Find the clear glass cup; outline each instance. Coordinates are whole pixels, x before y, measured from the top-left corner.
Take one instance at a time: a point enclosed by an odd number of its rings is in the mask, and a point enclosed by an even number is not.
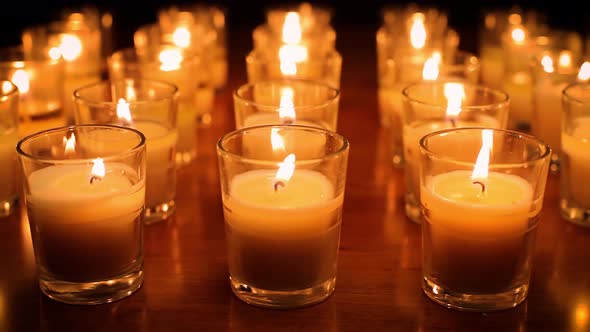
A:
[[[222,199],[224,208],[230,284],[235,296],[247,303],[261,307],[285,309],[302,307],[323,301],[333,293],[335,287],[343,202],[349,146],[348,141],[337,133],[320,128],[293,125],[289,126],[261,126],[245,128],[224,135],[217,143]]]
[[[18,87],[20,96],[19,119],[19,134],[21,138],[46,129],[67,125],[67,119],[63,110],[64,86],[64,62],[59,59],[54,61],[48,57],[26,60],[22,48],[18,47],[0,49],[0,79],[10,80]]]
[[[180,167],[188,164],[196,158],[197,152],[197,130],[199,125],[211,124],[211,113],[215,94],[214,89],[208,82],[208,76],[204,67],[206,65],[198,55],[174,46],[167,46],[161,45],[144,49],[128,48],[116,52],[108,59],[109,75],[110,79],[138,78],[164,81],[176,85],[179,91],[178,122],[178,133],[179,137],[176,156],[178,166]]]
[[[17,205],[18,196],[17,183],[17,158],[15,148],[19,138],[18,133],[19,92],[17,86],[10,81],[6,80],[0,80],[0,179],[2,179],[0,186],[0,218],[10,215],[14,210]]]
[[[449,80],[460,80],[474,84],[478,82],[479,72],[479,63],[477,57],[471,53],[460,51],[445,54],[436,49],[426,49],[419,52],[414,51],[400,52],[396,55],[387,59],[385,64],[378,73],[378,99],[381,124],[390,131],[392,162],[395,167],[403,167],[404,163],[403,144],[403,128],[402,117],[403,103],[402,92],[408,85],[425,80],[434,80],[438,81]],[[436,55],[440,55],[440,60],[435,60]]]
[[[586,186],[585,180],[590,174],[590,83],[584,82],[579,82],[571,84],[563,90],[562,98],[563,106],[561,121],[561,146],[562,150],[561,159],[561,214],[564,219],[579,225],[590,227],[590,192]]]
[[[534,137],[514,131],[485,128],[461,128],[443,130],[429,134],[420,140],[421,169],[420,174],[421,195],[420,200],[424,221],[422,225],[422,248],[423,290],[428,297],[445,307],[468,311],[491,311],[512,308],[523,302],[528,294],[533,258],[535,236],[543,201],[551,151],[548,146]]]
[[[27,28],[23,32],[21,37],[25,56],[25,60],[34,59],[44,59],[48,57],[54,60],[63,59],[65,75],[63,90],[63,109],[69,123],[73,122],[74,103],[72,94],[78,88],[101,80],[104,61],[101,57],[101,49],[100,32],[93,27],[93,23],[88,17],[78,13],[69,16],[60,21],[56,21],[45,25],[39,25]]]
[[[125,79],[99,82],[76,90],[74,95],[76,102],[76,124],[113,124],[131,127],[140,131],[146,136],[146,190],[144,223],[149,224],[168,219],[175,211],[176,179],[176,163],[175,154],[178,136],[178,131],[176,126],[178,89],[173,85],[165,82],[139,79]]]
[[[337,126],[340,91],[326,84],[314,81],[295,79],[284,79],[280,80],[273,80],[244,84],[234,92],[234,105],[236,128],[238,129],[260,125],[281,124],[293,124],[320,127],[336,131]]]
[[[253,50],[246,56],[246,65],[248,82],[253,83],[257,82],[283,78],[293,78],[314,80],[322,82],[336,88],[340,88],[342,65],[342,57],[338,51],[334,50],[321,54],[309,54],[306,60],[288,65],[281,61],[277,53],[272,55],[267,52],[262,52],[257,50]]]
[[[40,289],[49,297],[58,301],[73,304],[97,304],[111,302],[128,296],[140,287],[143,281],[143,215],[145,199],[145,138],[142,133],[134,129],[107,125],[85,125],[50,129],[27,137],[21,140],[16,147],[21,165],[23,188],[37,265]]]
[[[577,81],[587,81],[590,77],[590,63],[586,64],[586,68],[582,67],[583,63],[579,57],[575,58],[573,54],[568,50],[549,50],[543,52],[536,57],[532,63],[533,83],[533,116],[531,126],[532,134],[547,143],[552,148],[551,173],[558,173],[560,166],[561,144],[561,119],[563,111],[562,104],[562,91],[570,84]]]
[[[504,92],[473,84],[447,81],[443,82],[423,82],[410,85],[403,92],[404,104],[403,117],[403,138],[405,193],[405,207],[406,215],[413,221],[418,223],[422,222],[422,216],[420,212],[420,162],[419,142],[422,137],[433,132],[450,128],[473,127],[506,128],[509,110],[509,96]],[[458,87],[464,96],[454,96],[459,98],[459,109],[452,109],[451,105],[457,102],[447,96],[448,90],[453,87]]]

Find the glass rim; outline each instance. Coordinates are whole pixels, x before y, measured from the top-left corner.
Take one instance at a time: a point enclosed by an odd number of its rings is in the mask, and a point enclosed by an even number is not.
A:
[[[78,164],[82,162],[92,160],[96,158],[100,158],[104,161],[109,161],[133,154],[142,149],[145,149],[146,143],[146,137],[142,132],[134,128],[116,125],[106,124],[79,124],[46,129],[36,133],[31,134],[19,140],[16,146],[16,151],[21,158],[25,158],[39,162],[49,164],[58,164],[63,165],[74,164]],[[40,137],[47,134],[56,133],[62,131],[69,131],[79,127],[86,128],[98,128],[128,131],[136,134],[140,139],[138,144],[118,153],[102,157],[88,158],[56,159],[41,158],[30,155],[22,150],[22,145],[26,142]]]
[[[474,69],[481,68],[481,62],[479,58],[475,53],[467,51],[461,50],[455,50],[451,55],[451,59],[464,59],[465,61],[458,63],[453,62],[451,63],[445,63],[444,61],[440,63],[439,68],[450,69],[457,69],[463,67],[467,69]],[[424,67],[424,61],[419,64],[408,63],[408,61],[400,61],[400,59],[404,59],[405,57],[414,53],[411,51],[401,51],[388,56],[386,59],[387,63],[393,62],[394,63],[399,63],[400,65],[413,66],[417,66]],[[444,50],[439,49],[434,47],[426,48],[426,52],[431,55],[438,51],[441,55],[442,59],[449,59],[448,54],[445,58]],[[468,59],[472,59],[476,62],[467,62]]]
[[[477,131],[490,130],[507,135],[519,137],[535,143],[544,150],[541,155],[534,159],[520,162],[504,163],[489,163],[489,168],[513,168],[519,166],[529,166],[548,159],[553,151],[550,146],[541,140],[534,136],[514,130],[494,128],[484,127],[462,127],[460,128],[451,128],[433,132],[426,135],[420,139],[419,143],[421,154],[429,156],[438,160],[452,162],[456,164],[473,166],[476,164],[476,160],[469,162],[457,160],[448,156],[433,152],[424,145],[426,141],[434,137],[454,132]]]
[[[20,93],[16,84],[10,80],[6,79],[2,79],[1,78],[0,83],[2,86],[0,90],[0,95],[2,99],[6,99],[14,97],[18,97]],[[4,87],[6,83],[10,83],[10,90],[6,92]]]
[[[590,82],[586,81],[582,82],[574,82],[567,85],[562,91],[562,96],[563,100],[573,104],[575,104],[579,106],[586,105],[590,104],[590,98],[589,96],[588,100],[583,100],[572,96],[572,95],[568,92],[577,87],[582,87],[587,86],[590,90]]]
[[[314,52],[308,53],[308,57],[304,63],[310,63],[312,64],[326,62],[331,64],[334,63],[342,63],[342,55],[337,49],[333,49],[323,54],[313,53]],[[247,54],[245,60],[247,64],[277,63],[280,63],[280,59],[278,57],[268,57],[263,54],[263,52],[254,49]]]
[[[239,93],[245,90],[253,89],[255,86],[264,85],[270,85],[274,83],[286,83],[287,86],[290,83],[302,83],[306,86],[319,86],[335,94],[320,103],[311,105],[304,105],[294,106],[293,110],[309,110],[326,107],[331,104],[336,102],[340,97],[341,93],[340,89],[323,82],[309,79],[293,78],[282,78],[280,79],[271,79],[247,83],[242,85],[235,89],[233,93],[234,99],[243,103],[249,106],[253,106],[261,110],[269,110],[276,111],[281,105],[277,105],[263,104],[244,97]]]
[[[447,83],[459,83],[466,87],[470,87],[478,91],[485,91],[501,97],[502,99],[493,103],[478,105],[461,105],[460,109],[472,111],[477,110],[487,109],[495,107],[499,107],[510,102],[510,96],[505,91],[479,84],[456,80],[445,80],[443,81],[424,81],[412,83],[405,87],[402,91],[403,97],[409,102],[414,104],[437,108],[446,108],[446,105],[435,104],[430,102],[413,98],[408,95],[410,90],[415,87],[423,85],[424,86],[429,85],[433,86],[438,85],[443,86]]]
[[[201,56],[195,52],[178,46],[174,44],[164,43],[156,45],[138,48],[133,46],[122,48],[114,52],[107,57],[106,61],[109,67],[114,66],[114,63],[122,63],[127,66],[155,65],[159,67],[161,63],[158,58],[153,59],[149,57],[148,61],[139,61],[137,56],[143,52],[155,51],[159,54],[162,50],[169,49],[173,49],[180,50],[183,57],[180,63],[180,68],[181,70],[184,64],[189,65],[200,64],[202,60]],[[136,57],[130,59],[129,56]]]
[[[131,82],[134,84],[138,82],[148,83],[154,86],[166,87],[170,89],[171,94],[169,96],[165,96],[158,98],[137,100],[131,101],[125,100],[126,103],[130,105],[141,105],[152,102],[165,102],[169,100],[172,101],[179,95],[178,87],[174,84],[163,81],[140,78],[123,78],[121,79],[115,79],[103,80],[82,86],[76,89],[73,94],[76,101],[81,101],[88,105],[94,106],[109,105],[117,105],[118,101],[91,100],[91,99],[81,96],[81,92],[86,91],[92,88],[96,88],[102,86],[106,86],[118,83],[126,84],[127,82]]]
[[[298,159],[293,163],[296,165],[305,165],[316,164],[322,161],[331,159],[341,155],[349,150],[350,144],[347,138],[336,132],[325,128],[300,125],[261,125],[257,126],[246,127],[229,132],[219,138],[216,145],[218,154],[219,155],[229,156],[235,159],[239,159],[250,164],[262,166],[276,167],[278,163],[283,161],[272,161],[267,159],[265,160],[245,157],[239,154],[229,151],[223,147],[223,142],[224,142],[233,137],[241,134],[247,131],[277,128],[277,129],[298,130],[302,130],[312,132],[318,132],[338,138],[342,142],[342,146],[335,151],[329,153],[324,156],[316,158]]]

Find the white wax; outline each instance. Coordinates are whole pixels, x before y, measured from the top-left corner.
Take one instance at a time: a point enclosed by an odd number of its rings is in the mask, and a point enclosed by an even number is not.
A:
[[[551,147],[553,153],[560,153],[561,149],[561,126],[562,104],[562,91],[568,85],[565,83],[554,83],[546,80],[534,87],[534,108],[535,106],[532,128],[533,134]]]
[[[343,196],[334,197],[334,188],[326,176],[315,171],[296,169],[292,178],[276,191],[274,189],[275,170],[263,170],[249,171],[236,176],[231,181],[228,195],[223,197],[225,219],[227,230],[230,275],[253,286],[265,289],[302,289],[311,287],[325,281],[336,274],[336,269]]]
[[[590,179],[590,117],[583,117],[575,120],[570,126],[572,127],[570,133],[563,133],[562,138],[563,164],[563,176],[562,181],[565,182],[568,193],[565,194],[571,196],[567,198],[573,199],[580,207],[590,209],[590,191],[587,186],[587,179]]]

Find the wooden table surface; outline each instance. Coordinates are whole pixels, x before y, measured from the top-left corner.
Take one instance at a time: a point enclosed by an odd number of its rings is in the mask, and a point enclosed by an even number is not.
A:
[[[320,304],[302,309],[286,311],[265,310],[245,304],[232,295],[229,285],[215,143],[220,136],[234,128],[231,91],[246,80],[243,57],[251,46],[250,31],[239,31],[234,34],[230,46],[230,76],[228,87],[218,93],[212,126],[198,131],[198,158],[190,165],[178,171],[177,212],[171,220],[145,227],[145,281],[143,287],[131,296],[114,303],[94,306],[75,306],[58,303],[45,297],[39,290],[28,222],[20,211],[0,221],[0,331],[275,331],[279,330],[348,331],[501,331],[589,331],[590,324],[590,231],[565,222],[558,213],[559,176],[550,176],[537,235],[530,292],[527,300],[515,309],[492,313],[467,313],[447,309],[429,300],[421,291],[421,247],[420,226],[409,221],[404,214],[402,194],[404,190],[402,171],[392,168],[389,159],[386,133],[378,125],[376,93],[374,30],[350,28],[338,32],[338,47],[344,58],[339,124],[339,132],[349,139],[351,145],[345,198],[336,290],[330,298]]]

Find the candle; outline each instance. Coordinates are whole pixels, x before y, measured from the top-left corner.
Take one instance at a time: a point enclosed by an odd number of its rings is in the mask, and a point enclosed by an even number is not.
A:
[[[113,278],[128,271],[130,265],[141,264],[141,252],[138,244],[141,240],[141,219],[145,196],[145,181],[137,181],[137,177],[130,168],[115,163],[105,165],[104,176],[97,177],[94,181],[88,176],[92,174],[93,165],[59,165],[46,167],[33,172],[28,177],[29,191],[26,196],[28,214],[32,232],[38,264],[44,267],[45,273],[55,279],[70,282],[92,281]]]
[[[525,72],[519,72],[512,75],[506,75],[503,85],[503,90],[507,92],[510,97],[511,108],[509,115],[509,128],[526,132],[530,130],[530,126],[532,117],[533,104],[532,97],[533,88],[532,87],[532,79],[529,73]]]
[[[423,289],[430,298],[448,307],[472,311],[500,310],[516,306],[526,298],[529,287],[533,247],[537,222],[542,206],[550,154],[549,147],[531,136],[526,136],[519,132],[494,129],[464,128],[441,131],[427,135],[421,142],[422,161],[420,198],[424,220],[422,227],[423,251]],[[465,147],[464,141],[474,140],[481,136],[479,152],[471,147]]]
[[[0,187],[0,202],[2,205],[0,208],[0,217],[10,213],[14,207],[17,197],[16,182],[17,178],[16,167],[16,158],[15,147],[18,140],[18,134],[16,129],[0,130],[0,179],[2,179]]]
[[[276,185],[273,171],[256,170],[240,174],[233,178],[228,196],[224,198],[224,216],[226,220],[230,273],[236,282],[244,283],[257,288],[279,291],[312,288],[333,277],[336,272],[337,253],[341,222],[342,194],[334,198],[334,190],[329,180],[321,173],[307,170],[297,170],[289,181],[275,190]]]
[[[16,147],[21,167],[24,201],[30,226],[41,291],[52,299],[69,304],[95,304],[111,302],[130,295],[141,286],[143,279],[143,259],[142,242],[145,195],[145,138],[138,130],[108,125],[78,125],[51,129],[23,138]]]
[[[580,117],[570,123],[571,130],[564,131],[562,135],[563,165],[564,174],[562,179],[564,188],[567,188],[561,197],[573,201],[572,204],[576,205],[585,209],[590,209],[590,192],[580,180],[587,179],[590,174],[590,145],[589,141],[590,137],[590,117]]]
[[[236,296],[248,303],[271,308],[293,308],[305,306],[324,300],[333,292],[335,285],[348,147],[347,141],[338,134],[321,128],[286,125],[249,127],[232,132],[219,139],[218,150],[231,287]],[[292,149],[294,142],[302,142],[298,133],[310,134],[323,137],[324,145],[320,154],[313,156],[299,156]],[[249,156],[242,148],[243,139],[250,135],[265,136],[267,145],[272,145],[275,154],[261,158]]]

